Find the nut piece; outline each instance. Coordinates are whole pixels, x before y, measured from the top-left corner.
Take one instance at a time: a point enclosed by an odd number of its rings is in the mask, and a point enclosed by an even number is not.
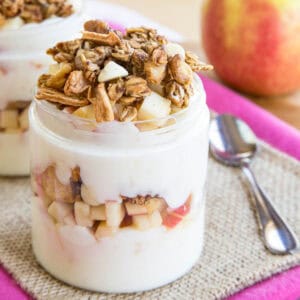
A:
[[[89,85],[84,76],[83,71],[75,70],[70,73],[64,87],[64,93],[68,96],[77,95],[82,93],[88,89]]]
[[[113,202],[108,202],[105,204],[106,210],[106,221],[108,226],[111,227],[119,227],[125,215],[125,209],[123,205],[124,204]]]
[[[118,78],[122,77],[126,77],[128,75],[128,71],[125,68],[118,64],[112,61],[111,61],[105,65],[105,66],[101,71],[98,77],[98,82],[105,82]]]
[[[110,29],[109,25],[105,22],[98,20],[92,20],[85,22],[84,27],[84,29],[87,31],[93,32],[106,34],[109,33]]]
[[[83,99],[77,98],[74,96],[67,96],[63,93],[61,93],[56,90],[49,88],[39,88],[35,98],[38,100],[46,100],[50,102],[63,104],[69,106],[79,107],[88,105],[89,103],[88,99]]]
[[[193,73],[189,65],[185,63],[183,58],[178,54],[177,54],[170,60],[169,65],[169,70],[172,77],[176,81],[180,84],[184,85],[189,84],[192,82],[193,78]]]
[[[94,105],[95,111],[95,117],[97,122],[109,121],[113,121],[114,119],[114,113],[113,108],[110,102],[110,100],[107,94],[104,83],[99,83],[97,87],[96,88],[96,100]]]
[[[90,214],[90,206],[87,204],[83,202],[76,201],[74,205],[75,219],[77,224],[81,226],[90,227],[94,226],[93,225],[93,221],[89,218]]]
[[[83,33],[82,38],[85,40],[89,40],[101,44],[99,45],[104,45],[113,46],[118,45],[122,42],[121,41],[119,37],[116,33],[112,31],[106,34],[93,32],[87,31],[83,31]]]
[[[125,94],[128,96],[137,97],[135,98],[141,97],[145,97],[149,95],[150,95],[151,91],[149,87],[147,85],[147,81],[144,79],[140,77],[134,76],[130,76],[126,82],[125,83]]]

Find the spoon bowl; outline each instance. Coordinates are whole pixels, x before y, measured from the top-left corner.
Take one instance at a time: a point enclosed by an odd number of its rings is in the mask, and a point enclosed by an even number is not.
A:
[[[220,115],[211,122],[209,131],[210,149],[212,155],[215,159],[224,164],[235,167],[240,167],[247,181],[253,200],[254,209],[256,213],[259,227],[265,247],[273,254],[289,254],[299,251],[299,243],[295,235],[284,220],[280,216],[269,198],[259,185],[253,173],[250,168],[250,164],[257,151],[256,137],[250,128],[242,121],[230,115]]]

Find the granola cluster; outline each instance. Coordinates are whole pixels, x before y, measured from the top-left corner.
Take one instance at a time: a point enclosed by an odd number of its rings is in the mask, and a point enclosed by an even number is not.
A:
[[[29,101],[14,101],[9,103],[5,109],[1,110],[0,111],[0,132],[9,133],[19,133],[27,131],[29,127],[28,115],[28,111],[30,103]]]
[[[58,108],[83,118],[94,119],[98,122],[113,121],[113,120],[126,122],[141,120],[146,120],[164,117],[188,106],[190,98],[193,94],[193,72],[212,70],[212,66],[200,62],[195,54],[184,50],[180,45],[168,42],[166,38],[157,34],[156,30],[143,27],[133,28],[128,28],[124,34],[109,27],[107,23],[100,21],[93,20],[85,23],[81,39],[58,43],[55,47],[50,49],[46,52],[52,56],[56,63],[50,66],[49,73],[41,76],[38,83],[39,88],[36,96],[37,100],[45,100],[56,103]]]
[[[170,229],[181,223],[190,212],[191,196],[187,199],[183,205],[176,209],[170,209],[167,204],[164,198],[154,195],[139,195],[135,197],[120,196],[123,202],[110,200],[101,205],[97,200],[96,196],[90,187],[83,182],[80,175],[80,167],[75,167],[70,173],[70,179],[68,184],[64,184],[60,182],[56,175],[56,169],[55,165],[50,165],[43,173],[37,174],[33,177],[36,185],[35,192],[41,198],[49,216],[52,218],[54,223],[60,225],[77,225],[87,227],[95,237],[97,239],[104,237],[113,235],[123,228],[134,228],[140,230],[147,230],[155,227],[164,226]]]
[[[24,23],[31,23],[33,22],[38,23],[53,16],[63,17],[67,17],[73,13],[73,5],[69,4],[67,0],[2,0],[0,3],[0,27],[4,25],[7,20],[18,17],[21,18]]]

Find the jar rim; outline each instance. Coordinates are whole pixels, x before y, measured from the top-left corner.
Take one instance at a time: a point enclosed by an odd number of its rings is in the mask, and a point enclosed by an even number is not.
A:
[[[37,100],[34,96],[34,104],[45,112],[53,117],[57,118],[61,121],[64,121],[70,123],[74,126],[74,130],[89,135],[112,133],[110,132],[103,132],[103,128],[109,124],[117,124],[121,126],[134,126],[138,129],[139,126],[145,126],[150,125],[154,123],[159,124],[165,124],[162,126],[154,129],[148,130],[138,130],[142,134],[152,134],[163,133],[170,130],[174,129],[179,124],[177,123],[183,124],[187,122],[189,118],[182,117],[196,110],[204,110],[204,106],[206,105],[205,96],[205,91],[201,80],[199,76],[195,73],[194,79],[194,83],[196,87],[197,92],[191,97],[189,106],[183,109],[178,112],[172,114],[165,117],[157,118],[146,120],[135,121],[125,122],[115,121],[99,123],[93,120],[76,116],[60,110],[56,108],[55,104],[50,103],[45,100]],[[171,125],[166,125],[169,121]],[[202,101],[199,101],[199,97],[200,97]],[[91,125],[93,125],[92,129],[91,131]]]

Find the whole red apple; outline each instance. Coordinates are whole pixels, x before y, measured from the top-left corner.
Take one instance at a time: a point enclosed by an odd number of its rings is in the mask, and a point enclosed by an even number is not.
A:
[[[300,87],[300,0],[207,0],[203,8],[202,31],[203,45],[209,60],[214,66],[216,72],[223,81],[235,88],[244,92],[257,95],[271,96],[289,93]]]

